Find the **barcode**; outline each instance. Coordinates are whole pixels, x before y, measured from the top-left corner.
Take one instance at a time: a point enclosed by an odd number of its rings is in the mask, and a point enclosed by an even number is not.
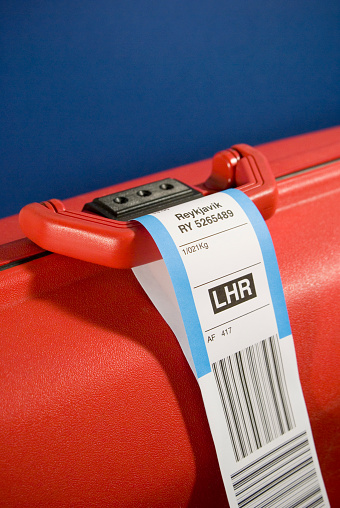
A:
[[[296,436],[232,475],[231,479],[239,508],[267,508],[275,506],[275,508],[295,508],[320,507],[325,506],[314,465],[306,432],[303,432]]]
[[[244,349],[213,364],[212,366],[227,424],[236,461],[240,460],[295,427],[295,422],[287,389],[280,350],[277,335],[271,337]]]

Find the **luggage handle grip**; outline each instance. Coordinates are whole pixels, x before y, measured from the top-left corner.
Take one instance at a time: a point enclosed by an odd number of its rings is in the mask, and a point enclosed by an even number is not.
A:
[[[145,228],[134,220],[123,222],[84,212],[78,212],[67,210],[61,201],[55,199],[42,203],[33,203],[25,206],[21,211],[19,217],[20,225],[26,236],[41,247],[47,250],[79,259],[115,268],[129,268],[159,259],[161,255],[154,241]],[[212,162],[212,173],[206,182],[191,187],[200,191],[203,196],[232,187],[236,187],[250,197],[266,220],[275,212],[277,201],[277,189],[276,182],[268,162],[262,153],[256,149],[244,144],[238,144],[227,150],[221,151],[214,156]]]

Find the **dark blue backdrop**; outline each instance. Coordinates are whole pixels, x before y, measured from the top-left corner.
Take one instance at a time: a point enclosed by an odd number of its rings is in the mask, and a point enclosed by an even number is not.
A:
[[[336,0],[168,0],[58,0],[0,0],[1,72],[1,155],[0,216],[17,213],[24,204],[53,197],[64,198],[145,174],[205,158],[235,142],[254,144],[334,125],[340,120],[340,59],[339,50],[340,2]]]

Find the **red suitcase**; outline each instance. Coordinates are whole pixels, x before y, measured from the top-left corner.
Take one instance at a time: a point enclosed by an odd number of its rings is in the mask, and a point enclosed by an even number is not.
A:
[[[173,334],[140,287],[129,269],[110,268],[46,251],[23,237],[16,217],[0,220],[1,244],[1,374],[0,507],[163,506],[228,506],[198,385]],[[339,252],[340,127],[259,146],[249,157],[266,157],[277,184],[277,208],[267,222],[275,246],[296,348],[300,376],[322,472],[331,505],[338,506],[339,454],[338,432],[340,411],[339,376],[339,319],[337,297],[340,280]],[[84,204],[96,197],[168,177],[196,186],[210,178],[212,160],[206,160],[67,200],[64,205],[71,213],[79,244],[65,229],[65,216],[55,213],[55,202],[48,208],[37,205],[24,214],[23,225],[46,248],[111,265],[109,232],[103,246],[95,227],[89,236],[90,254],[83,247],[84,231],[79,232],[79,214]],[[51,225],[39,214],[42,207],[62,221]],[[254,192],[255,203],[266,203],[267,189]],[[97,245],[104,253],[99,260],[94,250]],[[29,221],[36,221],[38,233]]]

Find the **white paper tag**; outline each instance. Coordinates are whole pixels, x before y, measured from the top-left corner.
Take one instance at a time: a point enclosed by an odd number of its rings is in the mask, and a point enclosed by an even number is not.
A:
[[[316,454],[309,422],[299,379],[293,341],[274,249],[267,227],[256,207],[244,194],[236,190],[228,190],[137,219],[148,229],[156,242],[164,260],[133,269],[135,275],[177,337],[185,355],[198,380],[211,430],[230,507],[289,506],[329,506]]]

